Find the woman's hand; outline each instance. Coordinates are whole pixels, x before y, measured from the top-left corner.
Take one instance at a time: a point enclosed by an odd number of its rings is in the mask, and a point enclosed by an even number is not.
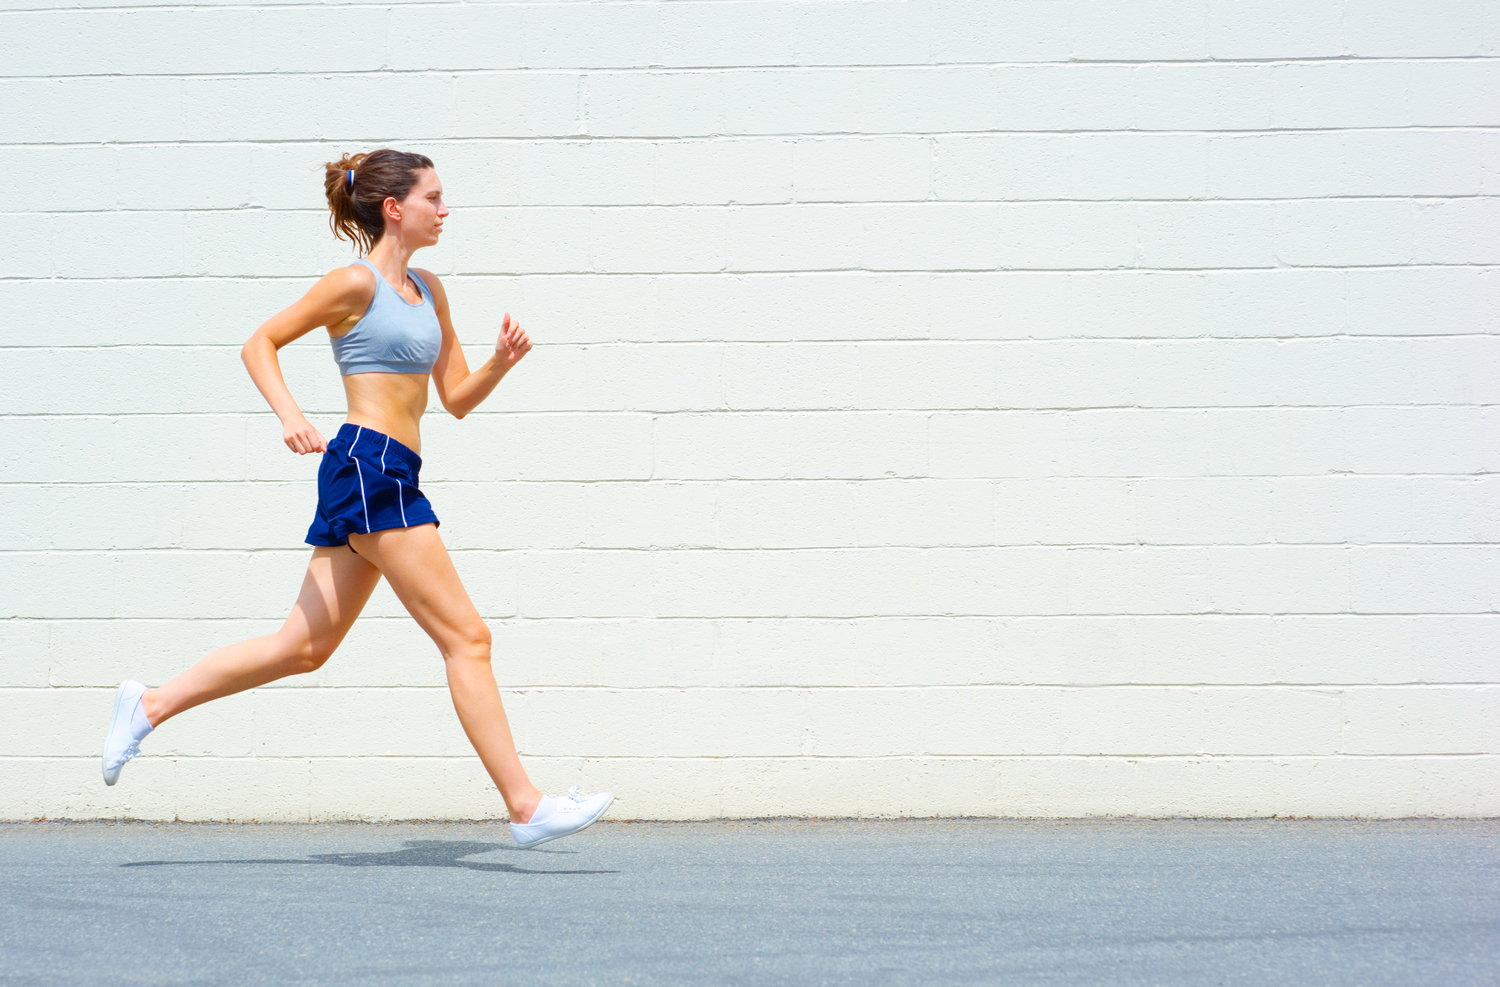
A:
[[[496,360],[507,370],[518,362],[533,347],[530,339],[517,321],[513,321],[510,314],[505,312],[502,323],[502,330],[496,345]]]
[[[283,426],[283,438],[288,448],[300,455],[326,451],[327,446],[322,434],[304,418],[286,421]]]

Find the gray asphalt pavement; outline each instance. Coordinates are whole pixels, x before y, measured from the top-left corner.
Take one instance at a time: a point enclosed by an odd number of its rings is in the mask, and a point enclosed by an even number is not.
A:
[[[529,851],[515,850],[503,824],[196,825],[192,824],[0,824],[0,982],[6,985],[895,984],[960,983],[1130,985],[1500,985],[1500,822],[971,821],[612,823]]]

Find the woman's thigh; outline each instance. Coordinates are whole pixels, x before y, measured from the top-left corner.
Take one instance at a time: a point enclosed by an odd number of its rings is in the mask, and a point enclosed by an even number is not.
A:
[[[381,577],[380,569],[345,547],[315,547],[298,596],[282,631],[297,643],[306,642],[315,651],[329,653],[341,642],[371,596]]]
[[[427,524],[406,528],[387,529],[369,534],[352,534],[349,539],[359,554],[375,565],[387,580],[401,603],[435,642],[446,657],[480,641],[487,643],[488,630],[463,585],[435,525]]]

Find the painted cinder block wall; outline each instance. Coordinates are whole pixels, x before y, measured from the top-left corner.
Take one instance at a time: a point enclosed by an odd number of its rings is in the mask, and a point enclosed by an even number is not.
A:
[[[434,156],[454,211],[443,243],[420,260],[443,277],[472,361],[492,345],[502,309],[518,313],[540,345],[479,412],[457,423],[435,407],[425,426],[425,484],[473,597],[496,633],[496,667],[526,760],[543,785],[614,789],[623,818],[795,815],[1496,815],[1500,799],[1500,15],[1493,3],[1383,0],[1050,2],[997,0],[120,5],[7,0],[0,11],[0,319],[0,818],[294,819],[496,816],[503,810],[453,717],[437,653],[383,588],[339,654],[320,672],[188,713],[153,736],[115,789],[99,782],[98,747],[114,687],[127,675],[158,683],[215,646],[276,627],[305,567],[316,461],[291,455],[237,358],[247,334],[350,252],[327,231],[319,164],[343,152],[392,144]],[[343,398],[326,341],[313,335],[283,351],[289,383],[317,425],[336,428]]]

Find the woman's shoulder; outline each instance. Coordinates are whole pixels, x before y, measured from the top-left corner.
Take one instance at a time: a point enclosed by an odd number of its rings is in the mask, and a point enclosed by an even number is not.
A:
[[[364,264],[357,263],[335,269],[323,275],[316,288],[330,296],[354,301],[363,299],[367,307],[376,290],[376,273]]]
[[[427,287],[434,297],[434,301],[440,305],[446,302],[445,292],[441,283],[437,276],[426,269],[410,268],[411,273],[415,274]]]
[[[327,273],[314,284],[297,304],[301,312],[316,325],[337,326],[348,320],[351,315],[363,314],[373,302],[376,292],[374,274],[364,264],[336,269]]]

